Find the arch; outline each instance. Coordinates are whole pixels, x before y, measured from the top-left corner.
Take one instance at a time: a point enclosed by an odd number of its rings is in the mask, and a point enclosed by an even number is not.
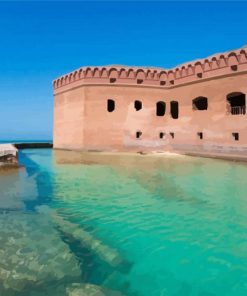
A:
[[[115,109],[115,101],[112,99],[108,99],[107,102],[107,111],[109,112],[113,112]]]
[[[171,101],[170,104],[170,109],[171,117],[174,119],[178,119],[179,113],[179,108],[178,101]]]
[[[93,77],[96,78],[100,78],[100,72],[98,68],[94,68],[93,73]]]
[[[153,80],[153,75],[151,71],[152,70],[148,70],[146,75],[147,79],[151,80],[152,78]]]
[[[127,78],[127,76],[126,69],[122,68],[121,70],[120,68],[119,77],[123,79]]]
[[[192,109],[195,110],[207,110],[208,108],[208,99],[206,97],[201,96],[194,98],[192,101]]]
[[[91,68],[86,68],[85,73],[85,77],[88,78],[92,78],[93,76],[93,74]]]
[[[73,77],[74,75],[74,81],[78,80],[79,77],[78,72],[79,71],[75,71]]]
[[[69,76],[69,83],[72,82],[73,82],[73,74],[72,72]]]
[[[143,81],[146,77],[145,73],[142,69],[138,69],[136,72],[136,78],[138,79],[142,79]]]
[[[238,115],[242,114],[242,115],[246,113],[246,96],[244,93],[240,92],[234,92],[227,94],[226,98],[227,100],[227,112],[233,115]]]
[[[218,62],[216,57],[213,57],[211,61],[211,69],[214,70],[219,68]]]
[[[243,48],[240,52],[240,55],[239,59],[240,63],[246,63],[247,61],[247,55],[245,50]]]
[[[229,54],[228,57],[228,64],[231,68],[231,70],[236,71],[238,68],[238,63],[239,65],[236,53],[233,52]]]
[[[65,84],[68,84],[69,82],[69,78],[67,74],[65,77]]]
[[[135,74],[133,69],[129,69],[127,73],[127,77],[131,79],[134,79],[135,78]]]
[[[106,68],[102,68],[101,71],[101,78],[108,78],[108,73]]]
[[[79,79],[80,79],[84,78],[84,74],[83,69],[80,69],[79,72]]]
[[[134,109],[135,107],[136,111],[138,111],[142,109],[142,102],[138,100],[135,100],[134,105]]]
[[[63,86],[64,84],[64,77],[62,77],[60,81],[61,81],[60,86]]]
[[[201,63],[202,62],[199,62],[195,63],[195,74],[196,74],[198,78],[202,78],[203,73],[203,69]]]
[[[186,77],[187,75],[187,71],[184,65],[181,69],[181,75],[182,77]]]
[[[175,71],[175,78],[177,79],[181,78],[182,74],[181,76],[181,72],[179,68],[176,68]]]
[[[221,67],[226,67],[227,66],[227,62],[225,56],[224,55],[220,55],[219,64],[220,67],[223,68]]]
[[[188,66],[188,75],[194,75],[194,68],[190,63]]]
[[[211,70],[211,66],[209,61],[207,58],[204,62],[203,67],[204,72],[209,71]]]
[[[166,107],[166,103],[164,101],[160,101],[156,103],[156,116],[163,116],[165,115]]]

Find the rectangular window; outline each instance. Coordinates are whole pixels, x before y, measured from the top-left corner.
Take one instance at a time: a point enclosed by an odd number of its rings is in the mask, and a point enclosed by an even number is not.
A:
[[[115,83],[116,82],[116,78],[110,78],[110,83]]]
[[[174,132],[170,132],[170,135],[173,140],[175,136]]]
[[[199,138],[199,139],[203,139],[203,133],[202,132],[198,132],[197,134]]]
[[[235,133],[232,133],[233,138],[234,136],[235,141],[239,141],[239,133],[233,132]]]
[[[137,131],[136,134],[136,138],[139,139],[141,138],[142,132],[141,131]]]
[[[165,135],[165,133],[164,132],[160,132],[159,137],[161,139],[163,139]]]

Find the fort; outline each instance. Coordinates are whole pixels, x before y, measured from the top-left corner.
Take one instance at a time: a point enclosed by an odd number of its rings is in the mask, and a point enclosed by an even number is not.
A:
[[[172,151],[191,154],[232,155],[241,157],[247,155],[247,123],[246,104],[247,82],[247,46],[239,49],[187,63],[169,70],[161,68],[132,67],[122,66],[90,67],[80,68],[53,81],[54,97],[54,148],[62,149],[108,151]]]

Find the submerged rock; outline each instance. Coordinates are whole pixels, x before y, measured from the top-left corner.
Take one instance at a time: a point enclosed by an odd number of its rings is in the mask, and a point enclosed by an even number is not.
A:
[[[119,292],[114,291],[107,289],[107,288],[91,284],[72,284],[72,285],[66,288],[67,295],[70,296],[119,296],[124,295]]]
[[[79,264],[67,245],[61,240],[56,230],[52,228],[52,224],[47,215],[37,214],[32,213],[28,214],[17,212],[11,212],[7,214],[0,214],[0,296],[19,295],[28,295],[33,288],[34,290],[39,286],[44,286],[48,283],[66,283],[78,281],[81,274]]]

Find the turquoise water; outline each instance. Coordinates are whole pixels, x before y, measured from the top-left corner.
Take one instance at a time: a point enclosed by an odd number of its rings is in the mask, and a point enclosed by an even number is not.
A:
[[[162,296],[167,295],[181,296],[192,295],[208,296],[217,295],[247,295],[247,201],[246,184],[247,164],[202,158],[169,155],[167,156],[91,154],[56,151],[48,149],[22,150],[20,159],[25,168],[0,173],[0,296],[53,295],[103,295],[89,293],[73,294],[72,290],[75,284],[81,287],[86,284],[93,285],[97,288],[103,287],[106,295]]]

